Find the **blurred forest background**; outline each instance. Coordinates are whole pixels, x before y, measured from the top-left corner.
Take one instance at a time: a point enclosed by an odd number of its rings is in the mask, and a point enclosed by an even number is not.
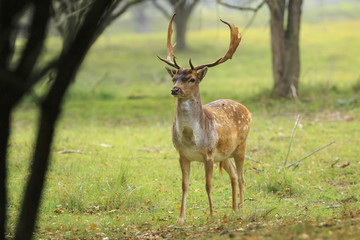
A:
[[[175,101],[170,94],[172,84],[162,62],[155,56],[166,57],[166,39],[169,20],[179,1],[166,0],[122,1],[118,6],[95,0],[97,8],[88,5],[86,1],[43,1],[21,0],[15,8],[21,15],[13,54],[4,40],[11,37],[6,28],[6,17],[1,18],[0,63],[0,193],[0,237],[26,239],[32,236],[41,239],[126,239],[179,238],[196,237],[205,239],[237,236],[252,239],[267,238],[323,239],[356,238],[360,233],[359,171],[360,107],[359,97],[360,87],[360,2],[356,0],[303,0],[300,33],[300,73],[298,91],[291,98],[274,97],[272,63],[270,19],[270,9],[260,1],[243,0],[211,1],[186,1],[190,16],[177,14],[178,19],[188,18],[184,44],[174,49],[180,66],[188,66],[189,56],[195,65],[211,62],[224,55],[229,45],[229,30],[218,18],[234,23],[242,34],[243,38],[232,60],[209,70],[200,87],[203,104],[222,98],[233,99],[245,105],[252,112],[253,120],[247,147],[248,151],[245,163],[245,214],[231,212],[231,186],[227,175],[214,172],[213,191],[215,215],[212,219],[207,214],[207,204],[202,165],[195,163],[191,173],[187,223],[183,226],[175,225],[181,198],[181,175],[176,152],[171,143],[171,130]],[[30,3],[44,15],[33,20],[30,13],[20,11],[22,2]],[[43,2],[53,3],[55,7],[47,14]],[[1,15],[6,16],[6,4],[0,4]],[[220,3],[241,6],[242,10],[227,7]],[[37,216],[38,221],[32,225],[23,224]],[[177,27],[175,23],[173,41],[178,41]],[[46,18],[50,24],[47,33]]]

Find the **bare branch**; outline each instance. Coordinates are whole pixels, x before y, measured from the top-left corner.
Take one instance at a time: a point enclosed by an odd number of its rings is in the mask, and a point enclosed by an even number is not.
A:
[[[263,164],[267,164],[259,160],[253,158],[247,155],[246,154],[245,158],[253,162]]]
[[[166,9],[155,0],[152,0],[153,3],[156,8],[161,12],[168,18],[171,18],[172,15],[169,13],[168,12]]]
[[[295,162],[285,167],[288,168],[289,168],[293,166],[297,167],[298,166],[300,162],[314,154],[323,149],[335,143],[337,141],[332,141],[334,142],[329,143],[326,145],[322,147],[317,149],[311,153],[307,155]]]
[[[225,6],[225,7],[239,10],[244,11],[251,11],[256,12],[265,4],[265,0],[261,2],[257,7],[253,8],[254,7],[249,7],[237,6],[230,4],[220,1],[218,1],[219,4]]]
[[[72,17],[77,14],[89,9],[93,3],[94,2],[92,2],[87,5],[67,14],[60,19],[59,19],[53,23],[57,24],[55,25],[61,25],[62,23],[66,21],[71,17]]]
[[[31,33],[29,39],[23,52],[18,66],[17,65],[16,73],[22,75],[20,76],[26,77],[30,74],[34,67],[38,57],[39,56],[46,37],[46,33],[48,22],[49,17],[50,19],[50,6],[48,1],[36,1],[35,9],[34,11],[32,23],[30,31]]]
[[[127,9],[133,5],[143,2],[145,1],[143,0],[134,0],[129,2],[128,2],[117,12],[111,15],[108,20],[108,23],[110,23],[124,13]]]
[[[248,23],[247,23],[242,31],[243,34],[246,30],[246,29],[250,27],[254,20],[257,14],[257,13],[262,7],[266,2],[267,1],[263,0],[258,6],[254,8],[250,7],[237,6],[222,2],[223,1],[218,1],[219,4],[229,8],[235,9],[243,11],[252,11],[254,12],[253,15]]]
[[[188,10],[189,14],[190,14],[199,1],[200,0],[195,0],[188,6]]]

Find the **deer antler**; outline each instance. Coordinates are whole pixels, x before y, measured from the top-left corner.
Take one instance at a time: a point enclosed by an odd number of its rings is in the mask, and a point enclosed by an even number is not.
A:
[[[221,19],[220,18],[221,21],[229,26],[230,30],[230,34],[231,40],[229,48],[225,56],[212,63],[208,64],[201,65],[194,67],[195,70],[199,70],[205,67],[212,67],[222,63],[228,60],[229,59],[231,59],[237,48],[241,40],[241,34],[239,34],[238,29],[234,24],[227,22]],[[190,65],[192,68],[193,70],[193,67],[190,59],[189,61]]]
[[[167,58],[165,59],[159,56],[157,57],[161,60],[169,65],[178,69],[180,69],[180,67],[176,62],[176,57],[173,51],[173,47],[175,47],[176,43],[173,46],[171,43],[171,39],[173,31],[172,27],[172,23],[174,18],[176,14],[175,13],[172,17],[168,27],[167,45]],[[173,56],[173,62],[171,59]]]

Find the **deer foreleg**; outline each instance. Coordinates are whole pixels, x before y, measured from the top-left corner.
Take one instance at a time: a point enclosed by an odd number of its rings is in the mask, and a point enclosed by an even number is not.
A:
[[[206,187],[206,191],[208,196],[210,212],[210,216],[214,215],[213,214],[213,205],[211,193],[211,185],[213,169],[213,165],[214,163],[212,159],[208,159],[205,164],[205,169]]]
[[[186,215],[185,210],[186,212],[186,201],[189,183],[190,169],[190,162],[186,159],[182,157],[180,157],[180,163],[182,174],[182,197],[181,208],[179,217],[177,221],[177,223],[183,224],[185,220]]]

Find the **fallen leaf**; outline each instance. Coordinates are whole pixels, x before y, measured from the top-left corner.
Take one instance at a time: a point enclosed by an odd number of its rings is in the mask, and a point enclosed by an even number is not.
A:
[[[64,210],[56,209],[55,212],[61,214],[63,211]]]
[[[302,239],[309,239],[310,236],[306,233],[302,233],[303,234],[299,235],[299,238]]]

